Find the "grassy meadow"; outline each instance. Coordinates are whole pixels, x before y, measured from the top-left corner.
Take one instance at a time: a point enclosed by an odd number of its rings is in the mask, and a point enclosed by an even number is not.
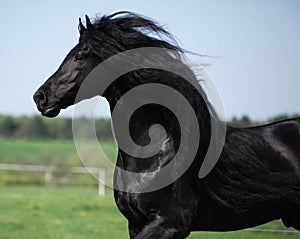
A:
[[[0,138],[0,163],[39,165],[50,165],[56,167],[63,172],[52,175],[55,177],[53,181],[54,184],[79,185],[93,185],[97,184],[97,180],[88,174],[82,175],[70,173],[70,167],[82,167],[84,166],[79,157],[75,146],[73,140],[35,140],[13,139],[6,139]],[[33,172],[26,172],[2,171],[0,174],[0,185],[28,185],[26,184],[45,185],[45,174]],[[99,155],[92,153],[94,152],[87,144],[83,150],[89,161],[85,161],[89,167],[93,167],[93,166],[106,168],[106,181],[112,181],[113,169],[110,162],[102,158],[99,159]],[[103,151],[111,161],[116,160],[116,146],[113,140],[101,142],[101,147]]]
[[[53,162],[62,161],[67,164],[71,166],[82,166],[77,153],[73,140],[34,140],[12,139],[6,139],[0,138],[0,163],[8,163],[43,164],[50,164]],[[110,158],[115,158],[116,154],[116,146],[113,140],[109,141],[101,141],[101,146],[106,155]]]
[[[85,175],[84,184],[81,178],[75,178],[75,176],[70,176],[74,182],[69,184],[45,186],[43,176],[39,173],[33,173],[0,171],[0,239],[14,239],[18,238],[35,239],[40,238],[49,239],[64,238],[62,239],[97,238],[103,238],[107,239],[114,238],[129,238],[127,230],[127,222],[119,212],[114,202],[112,191],[107,188],[105,196],[97,196],[97,182],[90,175]],[[10,140],[0,139],[0,163],[14,163],[60,165],[81,166],[73,141],[40,141]],[[221,233],[209,232],[195,232],[190,235],[189,239],[203,238],[210,239],[300,239],[300,234],[295,233],[257,232],[244,230],[242,231]],[[283,227],[280,221],[276,221],[259,227],[259,228],[293,231]],[[107,141],[102,144],[103,150],[108,154],[115,155],[116,151],[115,145],[111,142]]]
[[[46,239],[69,238],[75,239],[90,238],[121,239],[129,238],[127,231],[127,222],[117,209],[114,203],[111,189],[106,191],[106,196],[97,196],[97,189],[92,187],[46,187],[28,186],[24,187],[16,186],[8,187],[0,187],[0,239],[13,239],[22,238],[31,239],[42,238]],[[285,233],[253,232],[251,231],[239,231],[235,232],[218,233],[212,232],[195,232],[190,235],[189,239],[205,238],[206,239],[254,239],[300,239],[299,234]],[[260,228],[285,229],[278,220],[266,225],[260,226]]]

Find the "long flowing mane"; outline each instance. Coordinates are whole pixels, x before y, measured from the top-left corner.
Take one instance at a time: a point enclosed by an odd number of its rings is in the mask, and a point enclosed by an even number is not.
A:
[[[184,51],[178,44],[173,35],[153,21],[134,13],[126,11],[122,11],[109,15],[105,15],[93,22],[93,30],[82,35],[80,40],[85,40],[89,42],[92,49],[101,59],[106,58],[123,51],[143,47],[159,47],[168,49],[182,53]]]
[[[117,80],[109,89],[109,94],[106,94],[108,99],[113,95],[119,96],[123,94],[128,90],[139,84],[153,82],[157,82],[168,85],[177,90],[188,100],[195,110],[198,117],[203,119],[199,121],[202,135],[202,150],[205,151],[210,137],[210,119],[218,120],[217,115],[209,103],[208,99],[205,92],[200,85],[202,79],[197,79],[197,74],[190,66],[183,63],[182,59],[183,53],[188,52],[180,47],[174,36],[161,26],[149,19],[140,15],[131,12],[123,11],[96,19],[91,24],[87,31],[81,34],[80,41],[86,42],[93,53],[103,60],[108,58],[113,55],[124,51],[143,47],[157,47],[165,50],[165,54],[159,55],[153,55],[151,60],[155,61],[159,57],[163,58],[167,63],[172,64],[172,62],[181,64],[176,64],[185,75],[189,76],[189,80],[191,84],[176,75],[172,73],[154,69],[142,69],[135,71],[129,73]],[[126,86],[123,85],[126,81]]]

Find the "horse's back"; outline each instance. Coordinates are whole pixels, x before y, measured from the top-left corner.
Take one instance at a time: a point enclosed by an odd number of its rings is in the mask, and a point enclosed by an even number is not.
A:
[[[263,130],[265,138],[275,150],[278,150],[294,167],[298,171],[300,176],[300,118],[294,118],[296,119],[291,119],[273,123],[265,126]]]

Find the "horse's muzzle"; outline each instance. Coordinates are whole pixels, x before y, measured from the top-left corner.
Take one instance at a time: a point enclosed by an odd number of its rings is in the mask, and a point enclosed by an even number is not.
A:
[[[59,106],[56,102],[52,102],[52,103],[49,101],[47,96],[45,92],[44,91],[39,89],[33,96],[33,99],[38,109],[41,113],[43,116],[50,117],[54,117],[58,115],[60,111],[60,107]]]

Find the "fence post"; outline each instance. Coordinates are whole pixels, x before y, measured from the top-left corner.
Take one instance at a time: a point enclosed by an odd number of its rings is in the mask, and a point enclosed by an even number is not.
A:
[[[53,175],[52,176],[53,172],[53,167],[49,166],[45,168],[45,183],[46,185],[50,185],[52,183]]]

